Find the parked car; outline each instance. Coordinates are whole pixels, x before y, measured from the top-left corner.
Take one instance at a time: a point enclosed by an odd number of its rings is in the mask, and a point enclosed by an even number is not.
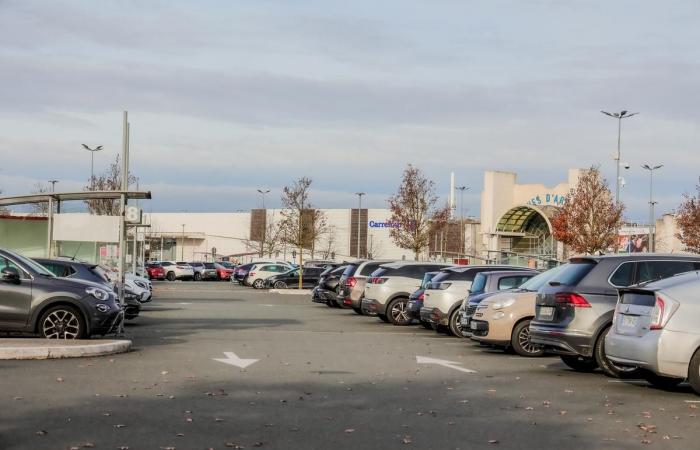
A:
[[[151,301],[152,297],[152,284],[150,280],[127,272],[125,275],[125,286],[127,290],[137,297],[141,303],[145,303]],[[95,270],[101,272],[104,277],[110,280],[113,286],[116,286],[120,281],[120,279],[117,271],[102,265],[98,265]]]
[[[312,293],[312,302],[317,303],[322,303],[331,306],[329,301],[326,297],[325,290],[321,286],[322,283],[325,277],[329,277],[330,273],[337,269],[337,266],[332,265],[324,268],[319,277],[318,284],[313,288]]]
[[[264,284],[266,288],[284,289],[293,288],[298,288],[299,276],[299,268],[294,268],[284,273],[272,276],[266,279]],[[302,288],[312,288],[318,284],[321,273],[326,269],[318,267],[304,267],[302,274]]]
[[[87,338],[93,335],[103,335],[117,331],[121,325],[124,313],[114,293],[100,285],[82,280],[56,277],[41,265],[17,253],[7,250],[0,250],[0,330],[36,333],[45,338],[64,339],[78,339]]]
[[[517,271],[514,270],[481,272],[476,275],[473,282],[468,295],[463,301],[459,311],[462,337],[470,337],[472,333],[471,324],[471,320],[481,302],[492,297],[502,291],[507,291],[517,288],[525,282],[541,273],[535,270],[521,268]]]
[[[516,266],[496,265],[477,265],[473,266],[458,266],[442,269],[431,281],[426,287],[424,294],[424,303],[420,313],[420,319],[431,324],[434,329],[459,337],[463,337],[460,311],[460,307],[472,288],[482,288],[472,284],[480,272],[487,272],[507,270],[518,271],[530,271],[530,269]]]
[[[700,256],[691,256],[652,254],[630,254],[626,255],[591,256],[572,258],[570,263],[539,291],[536,302],[536,317],[530,324],[531,342],[545,346],[547,350],[559,353],[563,362],[576,371],[591,371],[599,366],[606,375],[614,377],[631,374],[632,370],[626,366],[617,366],[606,357],[605,338],[610,331],[618,295],[618,289],[649,281],[666,278],[676,274],[700,268]]]
[[[193,268],[194,274],[193,278],[195,281],[212,280],[217,280],[219,276],[214,263],[196,262],[190,262],[189,265]]]
[[[164,261],[159,263],[164,269],[166,273],[166,279],[169,281],[174,281],[178,279],[186,279],[191,280],[194,276],[194,269],[185,262],[180,262]]]
[[[360,262],[348,275],[341,278],[340,283],[340,289],[338,295],[338,301],[344,305],[350,307],[358,314],[363,314],[361,307],[361,302],[364,295],[364,290],[366,283],[367,277],[378,268],[381,264],[385,264],[392,261],[388,260],[372,260],[368,261]]]
[[[500,292],[480,302],[465,323],[463,322],[463,333],[468,330],[472,340],[497,347],[510,348],[521,356],[542,356],[545,348],[530,341],[529,325],[535,314],[535,301],[538,290],[552,279],[552,278],[567,265],[561,265],[538,275],[527,281],[514,291]],[[467,322],[469,326],[469,330],[464,329]],[[468,312],[472,309],[468,307]]]
[[[149,263],[146,267],[146,272],[149,279],[154,280],[166,280],[166,272],[164,267],[159,263]]]
[[[407,317],[406,307],[410,294],[419,288],[426,272],[435,271],[449,266],[451,264],[430,262],[395,262],[382,265],[370,275],[366,285],[362,302],[362,310],[367,314],[376,314],[383,322],[394,323],[400,318]]]
[[[257,263],[250,268],[246,277],[243,283],[244,285],[251,286],[256,289],[260,289],[264,288],[264,280],[272,276],[288,272],[291,268],[288,264],[268,263]]]
[[[235,268],[230,278],[230,282],[235,282],[242,285],[244,281],[247,276],[249,271],[255,264],[253,263],[249,263],[240,265]]]
[[[421,320],[420,315],[420,310],[423,306],[425,297],[424,293],[426,288],[435,276],[441,272],[435,271],[433,272],[426,272],[419,288],[410,295],[407,304],[407,312],[408,318],[405,324],[409,325],[415,320],[419,321],[424,328],[431,330],[433,329],[432,325],[428,322]],[[397,323],[397,325],[404,325],[401,323]]]
[[[620,289],[612,327],[605,339],[606,356],[618,366],[642,369],[642,376],[653,385],[664,388],[672,387],[687,379],[695,392],[700,395],[700,296],[700,272],[696,271],[682,274],[640,286]]]
[[[69,258],[56,258],[52,259],[44,258],[33,258],[34,261],[40,264],[51,272],[55,277],[73,279],[85,281],[110,291],[115,291],[115,287],[99,265],[85,262]],[[125,289],[125,303],[124,307],[125,319],[131,320],[139,316],[141,308],[140,295],[133,291],[127,282]]]
[[[233,274],[235,270],[235,268],[228,267],[219,262],[213,264],[213,268],[215,272],[215,279],[222,281],[226,280],[230,281]]]
[[[323,273],[319,280],[318,287],[321,294],[326,301],[327,306],[332,307],[342,307],[342,302],[339,302],[339,296],[338,296],[340,289],[339,283],[341,278],[347,267],[347,265],[342,265]]]

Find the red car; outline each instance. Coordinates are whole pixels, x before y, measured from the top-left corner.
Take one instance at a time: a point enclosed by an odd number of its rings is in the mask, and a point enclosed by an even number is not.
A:
[[[146,266],[146,270],[150,279],[155,280],[166,280],[166,272],[164,268],[159,264],[149,264]]]
[[[217,271],[218,279],[221,280],[230,280],[232,274],[233,274],[234,270],[235,269],[226,267],[220,263],[215,263],[215,267]]]

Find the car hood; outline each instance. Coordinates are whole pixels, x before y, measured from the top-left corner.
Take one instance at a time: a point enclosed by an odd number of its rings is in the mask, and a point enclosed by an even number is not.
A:
[[[88,287],[94,287],[99,288],[105,290],[109,292],[113,289],[105,283],[99,283],[80,279],[70,278],[53,277],[51,282],[54,286],[58,288],[62,288],[68,290],[73,290],[78,291],[83,290]]]

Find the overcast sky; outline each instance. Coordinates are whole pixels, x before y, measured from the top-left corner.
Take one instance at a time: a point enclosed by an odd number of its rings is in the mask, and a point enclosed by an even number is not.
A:
[[[655,180],[660,213],[674,209],[684,193],[693,190],[700,172],[700,26],[700,3],[695,0],[646,1],[538,0],[333,1],[329,0],[173,1],[60,1],[0,0],[0,187],[6,195],[27,193],[35,183],[58,178],[60,190],[81,189],[90,175],[90,155],[79,144],[103,145],[106,150],[96,155],[96,170],[102,171],[121,149],[121,112],[128,109],[132,126],[132,170],[154,197],[147,208],[156,211],[230,211],[260,206],[259,187],[270,188],[267,206],[278,206],[280,187],[301,176],[314,178],[313,204],[320,207],[355,207],[355,192],[364,190],[370,207],[384,207],[408,162],[420,166],[435,182],[441,196],[449,192],[449,171],[455,171],[457,182],[471,187],[464,208],[476,216],[485,169],[517,171],[520,181],[553,184],[566,180],[566,168],[600,164],[613,187],[617,122],[601,114],[600,109],[641,112],[623,123],[622,160],[631,163],[622,196],[631,219],[646,220],[649,182],[642,163],[664,163]]]

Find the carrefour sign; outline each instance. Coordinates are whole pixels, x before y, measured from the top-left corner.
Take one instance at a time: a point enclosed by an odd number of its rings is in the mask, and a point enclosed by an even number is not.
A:
[[[400,228],[401,226],[399,222],[386,221],[382,222],[369,221],[367,225],[371,228]]]

